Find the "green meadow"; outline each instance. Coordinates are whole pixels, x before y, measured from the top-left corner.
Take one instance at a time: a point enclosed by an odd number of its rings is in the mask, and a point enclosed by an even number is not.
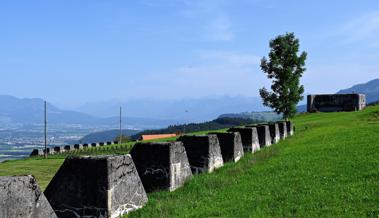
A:
[[[171,193],[165,191],[149,194],[149,202],[145,207],[128,215],[127,218],[148,217],[229,217],[233,218],[248,217],[379,217],[379,106],[373,106],[359,112],[325,113],[306,114],[298,115],[293,121],[296,127],[295,135],[253,154],[247,154],[237,163],[228,163],[223,167],[210,174],[197,175],[183,187]],[[20,175],[31,174],[36,176],[40,186],[44,189],[67,155],[86,155],[121,154],[129,153],[132,143],[101,148],[91,148],[79,152],[62,155],[52,156],[47,159],[41,158],[30,158],[22,160],[8,161],[0,164],[0,175]]]

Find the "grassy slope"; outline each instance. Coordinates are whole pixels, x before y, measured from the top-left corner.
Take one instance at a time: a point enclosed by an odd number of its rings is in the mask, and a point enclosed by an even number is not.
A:
[[[149,195],[149,202],[146,207],[129,215],[128,217],[251,217],[379,217],[379,107],[375,106],[361,112],[317,114],[298,116],[295,120],[297,130],[296,135],[278,144],[252,155],[246,155],[238,164],[229,164],[212,174],[202,175],[197,176],[182,188],[173,193],[163,192],[154,193]]]
[[[316,114],[298,116],[295,120],[297,130],[295,136],[254,154],[248,154],[238,164],[228,164],[224,167],[211,174],[198,175],[183,187],[173,193],[165,192],[158,192],[149,195],[149,202],[146,207],[129,215],[129,217],[367,217],[379,217],[379,106],[369,108],[363,112]],[[11,175],[34,174],[43,188],[48,182],[63,161],[63,157],[58,156],[53,159],[31,159],[7,162],[0,164],[0,175]]]
[[[36,157],[18,160],[6,161],[0,164],[0,176],[19,175],[33,175],[36,177],[40,187],[44,190],[62,164],[65,158],[70,155],[90,155],[92,156],[97,155],[120,154],[127,154],[130,150],[134,143],[130,142],[125,144],[119,145],[106,146],[93,148],[87,148],[82,150],[71,152],[64,153],[56,155],[49,156],[47,160],[42,157]],[[176,140],[176,136],[171,138],[165,139],[149,140],[154,142],[159,141],[169,141]],[[190,133],[193,134],[205,134],[208,132],[204,131],[202,132]],[[216,130],[219,131],[226,131],[226,129],[222,130]]]

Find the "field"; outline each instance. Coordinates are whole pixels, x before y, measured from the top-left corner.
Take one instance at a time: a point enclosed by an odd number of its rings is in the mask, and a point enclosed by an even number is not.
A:
[[[196,176],[183,187],[174,192],[157,192],[149,195],[149,202],[144,208],[128,215],[127,218],[146,217],[278,217],[379,217],[379,106],[373,106],[361,112],[305,114],[297,116],[294,120],[296,127],[295,135],[277,144],[253,154],[248,154],[236,164],[230,163],[211,174],[204,174]],[[32,174],[36,176],[41,186],[45,187],[63,161],[64,156],[56,156],[49,159],[37,158],[7,162],[0,164],[0,175],[15,175]],[[125,149],[102,151],[87,151],[94,154],[113,153],[127,153],[129,145],[125,145]]]
[[[252,155],[246,155],[238,164],[228,164],[212,174],[200,175],[189,182],[182,188],[172,193],[166,192],[158,192],[149,195],[149,202],[146,207],[129,215],[134,218],[141,217],[255,217],[379,217],[379,106],[367,108],[364,112],[338,113],[323,113],[307,115],[301,115],[295,118],[296,134],[288,139]]]

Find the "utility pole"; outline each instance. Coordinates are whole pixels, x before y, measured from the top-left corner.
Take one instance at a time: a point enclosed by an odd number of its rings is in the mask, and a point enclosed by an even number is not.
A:
[[[183,134],[187,133],[186,132],[186,123],[184,123],[183,128]],[[190,111],[187,110],[185,110],[186,115],[187,113]],[[186,117],[188,116],[184,116]]]
[[[47,103],[48,102],[44,101],[44,144],[45,148],[44,152],[45,150],[44,154],[45,158],[47,158],[47,154],[48,156],[47,151]]]
[[[120,107],[120,121],[119,119],[120,123],[120,127],[119,125],[120,133],[119,140],[119,144],[122,144],[122,107]]]

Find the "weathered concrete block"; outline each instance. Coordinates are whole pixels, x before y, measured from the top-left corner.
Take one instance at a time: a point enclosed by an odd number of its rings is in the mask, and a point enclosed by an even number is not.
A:
[[[71,151],[75,150],[75,149],[74,145],[66,145],[65,147],[64,145],[64,150],[68,152]]]
[[[232,162],[237,162],[243,157],[244,153],[243,147],[242,144],[242,140],[241,136],[239,132],[234,132],[222,133],[216,132],[214,133],[209,133],[209,134],[218,136],[217,137],[219,142],[224,163],[227,162],[234,161]]]
[[[147,201],[147,197],[144,189],[132,159],[130,155],[120,155],[118,156],[75,157],[68,157],[58,171],[46,189],[45,194],[51,205],[59,218],[84,217],[110,217],[115,218],[142,207]]]
[[[223,160],[219,143],[217,136],[213,135],[205,136],[190,136],[184,135],[177,140],[183,142],[187,155],[191,169],[193,174],[198,173],[207,172],[211,172],[218,168],[223,166]]]
[[[290,121],[286,121],[287,135],[292,136],[294,133],[294,126],[292,122]]]
[[[138,143],[134,145],[130,153],[132,157],[145,189],[148,192],[159,190],[166,190],[173,191],[181,186],[192,177],[192,173],[185,149],[181,142],[163,142],[161,143]]]
[[[271,146],[272,139],[271,138],[269,126],[264,124],[261,124],[257,126],[257,129],[259,141],[260,147],[263,148],[261,147]]]
[[[270,134],[271,136],[272,144],[275,144],[279,142],[280,140],[280,134],[279,125],[276,123],[270,123],[268,124],[269,126]]]
[[[99,144],[97,143],[91,143],[91,147],[99,147]]]
[[[258,137],[257,128],[255,127],[243,127],[241,128],[231,128],[227,131],[230,132],[236,132],[240,133],[242,139],[242,143],[244,150],[245,153],[248,152],[254,153],[255,152],[259,150],[260,150],[259,140]]]
[[[47,147],[49,148],[43,149],[43,153],[45,154],[46,152],[48,155],[52,155],[56,153],[54,150],[54,149]]]
[[[83,144],[76,144],[75,143],[74,148],[78,150],[83,149]],[[88,145],[87,146],[88,148]]]
[[[286,122],[278,122],[280,134],[281,139],[283,139],[287,138],[287,126]]]
[[[33,218],[56,218],[57,216],[37,184],[36,179],[32,176],[2,176],[0,179],[0,218],[24,218],[28,217]]]
[[[364,94],[324,94],[320,95],[307,95],[307,112],[329,112],[350,111],[355,111],[364,109],[366,106],[366,98]]]
[[[54,152],[57,153],[61,153],[65,152],[65,150],[63,146],[58,146],[54,147]]]
[[[40,156],[44,155],[44,153],[42,149],[34,149],[30,155],[31,156]]]

